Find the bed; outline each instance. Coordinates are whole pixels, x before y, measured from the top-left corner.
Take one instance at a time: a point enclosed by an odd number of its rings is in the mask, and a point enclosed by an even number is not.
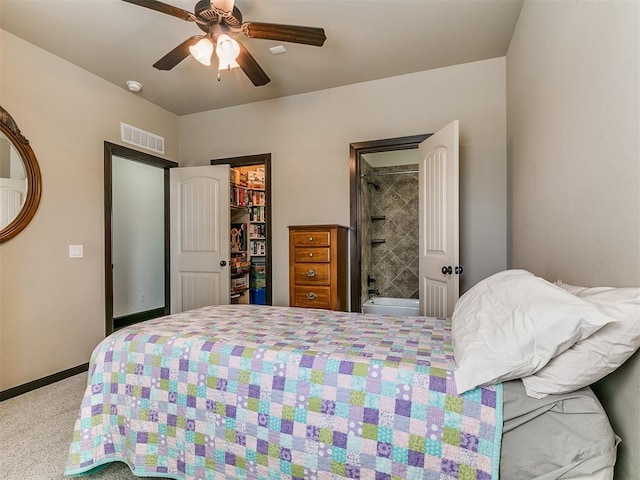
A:
[[[71,443],[66,475],[91,474],[114,460],[127,463],[135,475],[182,479],[423,479],[572,478],[611,479],[618,441],[597,398],[587,386],[562,394],[529,396],[523,380],[541,369],[528,373],[522,364],[513,369],[510,376],[490,366],[491,348],[479,354],[472,340],[481,329],[471,318],[457,321],[477,328],[475,334],[456,328],[456,315],[451,319],[376,315],[269,306],[228,305],[207,307],[137,324],[115,332],[96,347],[91,358],[87,389],[81,405]],[[594,314],[574,292],[549,284],[571,308],[583,307],[576,333],[567,332],[571,339],[560,343],[544,364],[614,322],[613,315]],[[495,304],[478,306],[477,298],[487,299],[480,286],[461,303],[460,316],[468,309],[481,322],[483,309],[499,310]],[[469,361],[477,363],[490,378],[462,378]],[[563,440],[556,443],[539,441],[541,432],[555,426]],[[517,292],[523,285],[509,277],[508,284]],[[539,281],[527,272],[516,272],[527,281]],[[522,301],[512,290],[504,295]],[[456,354],[455,349],[473,353],[466,356]]]

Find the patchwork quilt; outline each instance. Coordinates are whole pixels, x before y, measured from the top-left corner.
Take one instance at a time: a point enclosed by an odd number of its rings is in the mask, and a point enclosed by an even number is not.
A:
[[[383,480],[428,479],[498,479],[502,425],[502,385],[483,387],[457,396],[452,373],[454,368],[449,319],[422,317],[399,317],[268,306],[231,305],[208,307],[149,321],[119,330],[101,342],[91,356],[88,383],[75,426],[65,475],[90,474],[109,462],[124,461],[136,475],[181,479],[360,479]]]

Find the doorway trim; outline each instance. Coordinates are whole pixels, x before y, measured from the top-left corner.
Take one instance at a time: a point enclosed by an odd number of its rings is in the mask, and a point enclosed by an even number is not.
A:
[[[352,312],[360,312],[362,306],[361,302],[362,292],[362,268],[361,261],[362,249],[360,241],[360,218],[361,214],[360,191],[360,181],[361,171],[360,164],[363,153],[364,154],[413,149],[417,149],[420,143],[432,134],[421,134],[417,135],[354,143],[350,143],[350,157],[349,161],[350,183],[350,229],[351,233],[350,244],[350,281],[351,285],[350,302]]]
[[[169,168],[178,167],[178,163],[105,141],[104,146],[104,203],[105,279],[105,335],[110,335],[115,329],[131,324],[169,314],[170,310],[170,233],[169,176]],[[113,283],[112,230],[113,224],[112,217],[113,209],[112,186],[112,156],[116,156],[129,160],[134,161],[164,169],[164,287],[165,301],[163,307],[119,317],[117,328],[113,316]]]
[[[215,159],[210,160],[211,165],[227,164],[231,167],[249,166],[262,164],[265,168],[265,182],[266,236],[266,249],[265,254],[266,266],[265,270],[266,284],[266,305],[272,305],[272,233],[271,229],[272,221],[271,182],[271,153],[258,154]]]

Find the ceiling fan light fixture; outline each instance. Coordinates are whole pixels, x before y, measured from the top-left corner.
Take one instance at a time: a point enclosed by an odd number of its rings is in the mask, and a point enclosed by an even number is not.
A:
[[[213,43],[206,37],[198,41],[196,44],[189,47],[189,50],[192,56],[199,62],[206,66],[211,66],[211,58],[213,51]]]
[[[232,38],[228,35],[223,33],[223,34],[218,35],[217,39],[216,54],[219,60],[219,70],[229,69],[239,67],[239,65],[236,60],[240,53],[240,46],[237,41]]]

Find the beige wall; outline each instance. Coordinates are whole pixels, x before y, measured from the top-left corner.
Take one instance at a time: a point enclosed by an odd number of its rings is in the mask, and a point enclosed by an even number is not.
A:
[[[511,215],[512,265],[528,269],[551,280],[561,279],[568,283],[626,286],[640,285],[640,139],[638,83],[639,42],[638,35],[638,2],[532,2],[525,2],[507,56],[508,120],[512,210]]]
[[[557,2],[525,1],[507,56],[508,135],[510,172],[512,267],[527,269],[550,280],[561,279],[568,283],[583,285],[640,286],[640,3],[635,1]],[[617,480],[637,479],[640,468],[640,406],[637,399],[640,394],[640,356],[636,356],[598,385],[597,391],[606,408],[615,430],[622,438],[616,469]]]
[[[43,189],[41,204],[33,222],[16,237],[0,246],[0,391],[88,362],[93,347],[104,337],[103,141],[119,143],[121,121],[165,137],[167,158],[178,158],[178,117],[131,94],[0,29],[0,104],[13,116],[24,135],[29,139],[42,171]],[[68,244],[84,244],[84,259],[68,259]]]
[[[271,152],[272,156],[273,214],[273,298],[276,305],[288,305],[288,247],[287,226],[296,224],[333,223],[350,225],[349,174],[349,143],[434,132],[457,118],[460,122],[461,173],[461,256],[468,285],[506,267],[506,137],[505,58],[491,60],[477,62],[235,107],[180,117],[181,165],[205,165],[213,158]]]

